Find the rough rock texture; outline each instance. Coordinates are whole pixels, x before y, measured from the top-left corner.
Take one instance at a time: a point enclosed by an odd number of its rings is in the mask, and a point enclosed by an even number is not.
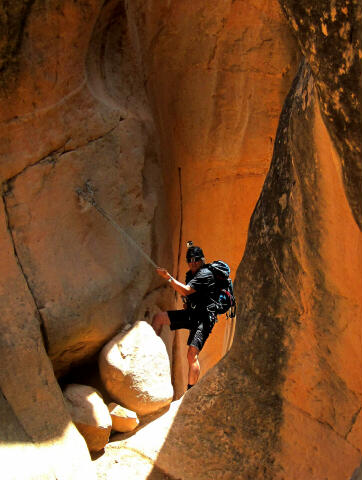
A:
[[[103,449],[108,442],[112,426],[112,420],[107,407],[98,391],[86,385],[71,384],[67,386],[63,392],[67,407],[74,423],[86,441],[89,451],[95,452]]]
[[[352,476],[351,479],[352,480],[362,480],[362,465],[360,465],[355,471]]]
[[[155,333],[152,327],[144,321],[139,321],[126,334],[122,333],[118,335],[105,345],[99,356],[99,369],[102,380],[110,396],[115,400],[140,415],[145,415],[156,411],[166,406],[173,400],[173,388],[171,383],[170,364],[164,343]]]
[[[139,421],[138,417],[136,413],[117,404],[112,402],[112,403],[108,405],[109,412],[111,416],[112,422],[112,430],[120,432],[129,432],[135,429],[139,425]]]
[[[119,2],[104,2],[97,0],[72,1],[13,0],[0,5],[0,184],[0,240],[1,276],[0,280],[1,366],[0,383],[6,409],[13,414],[1,418],[1,440],[10,445],[18,461],[10,463],[7,475],[15,474],[15,478],[73,478],[92,478],[91,467],[85,442],[72,423],[54,376],[52,365],[57,375],[63,374],[73,365],[91,356],[124,325],[133,321],[138,312],[145,314],[142,303],[153,290],[155,303],[172,302],[155,278],[152,270],[95,211],[81,209],[74,190],[89,179],[97,186],[97,200],[147,251],[166,263],[170,257],[164,245],[167,235],[154,241],[157,229],[167,232],[161,181],[155,151],[154,128],[145,97],[143,82],[138,73],[123,25],[125,17]],[[33,476],[30,460],[24,475],[13,470],[25,467],[18,459],[26,454],[34,460]],[[10,458],[5,449],[5,461]]]
[[[312,0],[305,0],[301,2],[294,0],[279,0],[295,33],[302,51],[308,60],[314,74],[320,100],[321,112],[327,128],[333,139],[334,145],[341,159],[341,166],[343,178],[343,183],[352,212],[361,230],[362,228],[362,168],[361,164],[362,146],[362,119],[361,115],[362,87],[362,6],[360,0],[341,0],[335,1],[323,0],[316,2]]]
[[[8,445],[23,443],[4,459],[37,454],[36,462],[26,472],[27,477],[92,478],[82,470],[89,458],[84,441],[70,422],[46,352],[58,376],[91,356],[121,328],[139,318],[150,319],[154,310],[172,307],[174,295],[118,234],[93,209],[82,209],[73,190],[89,179],[97,186],[97,201],[160,263],[182,279],[185,239],[202,245],[209,259],[224,258],[235,271],[243,254],[249,220],[269,167],[279,114],[295,73],[300,55],[282,12],[283,8],[309,65],[304,66],[284,108],[271,171],[251,223],[247,251],[237,277],[240,319],[232,352],[202,383],[188,393],[157,461],[178,478],[189,478],[197,470],[205,478],[349,479],[360,461],[361,415],[361,233],[355,222],[361,227],[361,7],[357,0],[319,1],[272,0],[252,2],[241,0],[156,2],[103,0],[16,0],[0,5],[0,157],[1,207],[0,254],[2,275],[0,280],[1,358],[1,408],[7,413],[0,434]],[[229,346],[235,324],[219,323],[203,352],[203,371],[216,362]],[[164,333],[175,373],[183,370],[176,357],[185,357],[180,334],[175,343]]]
[[[38,479],[43,478],[67,480],[75,478],[94,478],[87,449],[84,440],[75,428],[65,407],[60,389],[55,379],[52,367],[44,349],[39,318],[35,303],[14,251],[14,246],[6,220],[6,210],[2,201],[0,207],[0,269],[2,273],[0,283],[1,335],[0,344],[1,367],[0,372],[0,440],[1,476],[4,480],[21,478]]]

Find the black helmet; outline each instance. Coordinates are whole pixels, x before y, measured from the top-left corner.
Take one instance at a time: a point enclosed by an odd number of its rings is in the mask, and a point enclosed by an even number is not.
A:
[[[193,246],[193,245],[189,247],[186,254],[186,258],[187,262],[190,262],[192,258],[196,259],[197,260],[204,260],[204,254],[201,248],[197,246]]]

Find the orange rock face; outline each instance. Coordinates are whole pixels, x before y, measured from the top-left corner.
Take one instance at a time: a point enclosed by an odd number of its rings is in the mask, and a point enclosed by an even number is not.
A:
[[[92,478],[85,444],[71,422],[53,373],[60,376],[76,364],[92,357],[119,330],[176,304],[174,292],[157,279],[152,268],[96,210],[82,206],[74,190],[89,179],[96,188],[96,199],[153,259],[181,280],[185,276],[185,240],[202,245],[208,260],[223,259],[232,267],[239,304],[238,321],[232,350],[184,399],[156,462],[175,478],[222,479],[313,480],[350,478],[361,458],[361,312],[361,114],[360,51],[361,6],[357,0],[341,2],[338,9],[324,1],[295,0],[162,2],[78,1],[13,0],[0,6],[0,123],[0,174],[1,190],[0,229],[0,300],[1,342],[0,407],[6,420],[1,435],[5,442],[39,446],[42,469],[27,476],[66,479],[78,471],[80,478]],[[203,373],[216,363],[230,347],[236,324],[220,319],[201,356]],[[185,384],[185,339],[178,333],[175,342],[165,329],[164,336],[174,369],[176,395],[182,394]],[[307,58],[290,89],[302,53]]]
[[[190,9],[176,3],[166,10],[155,5],[143,13],[144,6],[133,3],[126,12],[120,3],[114,0],[103,7],[95,0],[80,4],[68,1],[58,8],[52,4],[22,7],[18,1],[9,8],[8,17],[18,26],[22,17],[26,32],[17,31],[21,47],[17,48],[5,37],[3,58],[5,71],[0,98],[2,128],[0,173],[9,225],[17,254],[38,309],[48,353],[58,375],[66,372],[69,366],[91,356],[124,324],[135,321],[137,313],[148,315],[147,307],[142,305],[145,295],[159,286],[151,268],[97,212],[80,208],[74,191],[90,178],[97,190],[96,199],[158,263],[166,266],[182,279],[184,275],[183,244],[190,236],[203,246],[209,258],[224,258],[235,272],[244,248],[248,220],[268,167],[279,111],[294,72],[296,51],[278,5],[271,1],[261,7],[223,2],[211,9],[207,2],[194,3]],[[230,343],[234,326],[220,322],[204,355],[204,371],[218,360]],[[173,307],[173,291],[157,296],[153,301],[163,308]],[[220,197],[229,205],[228,209],[220,208]],[[240,222],[233,221],[236,210],[241,212]],[[267,92],[264,87],[266,77],[270,87]]]
[[[118,15],[120,25],[124,20],[115,2],[102,10],[98,1],[78,3],[67,1],[61,7],[51,4],[34,6],[29,12],[22,47],[15,57],[17,68],[9,66],[0,97],[0,108],[3,125],[0,142],[0,173],[8,222],[18,258],[34,297],[42,324],[47,350],[58,376],[68,370],[70,365],[91,356],[123,325],[133,321],[146,293],[157,287],[152,267],[94,210],[81,208],[75,190],[89,180],[95,185],[97,202],[148,252],[158,257],[160,251],[165,251],[162,239],[155,247],[152,232],[160,227],[167,232],[162,204],[162,184],[155,151],[154,129],[140,76],[135,66],[135,55],[114,57],[113,52],[125,34],[118,28],[112,28],[112,14]],[[113,80],[123,76],[128,79],[114,85]]]
[[[280,111],[296,70],[298,52],[278,3],[274,1],[260,2],[218,2],[212,6],[206,0],[189,3],[171,2],[168,7],[155,3],[151,6],[137,1],[129,5],[130,17],[134,23],[149,95],[160,140],[160,154],[167,193],[173,254],[173,274],[183,281],[186,269],[185,261],[186,241],[193,240],[196,245],[201,245],[208,260],[224,259],[230,266],[234,277],[245,247],[249,220],[268,170]],[[202,373],[214,365],[228,349],[234,328],[234,323],[221,318],[201,355]],[[186,358],[186,334],[176,334],[180,358]],[[177,390],[183,393],[186,382],[185,370],[184,377]]]
[[[251,219],[247,247],[236,278],[236,292],[239,299],[238,322],[232,350],[184,399],[157,459],[158,466],[174,476],[189,479],[197,467],[201,478],[217,478],[298,479],[302,478],[338,480],[351,477],[361,459],[361,374],[360,321],[362,310],[361,282],[362,238],[344,190],[339,157],[321,116],[317,90],[308,64],[304,62],[286,100],[280,120],[272,163],[260,198]],[[190,444],[199,454],[190,457]]]

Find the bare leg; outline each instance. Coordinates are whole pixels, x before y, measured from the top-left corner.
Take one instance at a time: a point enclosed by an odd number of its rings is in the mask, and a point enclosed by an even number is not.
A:
[[[187,357],[189,365],[188,382],[189,385],[193,385],[197,383],[199,377],[200,371],[200,366],[198,358],[199,352],[197,348],[193,346],[189,346]]]
[[[152,326],[155,332],[158,336],[160,336],[163,324],[164,325],[170,325],[170,321],[167,312],[160,312],[156,314],[155,314],[152,321]]]

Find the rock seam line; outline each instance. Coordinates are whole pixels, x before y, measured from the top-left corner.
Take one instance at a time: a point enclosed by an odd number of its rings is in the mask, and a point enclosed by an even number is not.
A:
[[[72,139],[68,137],[67,141],[63,145],[56,149],[48,153],[43,157],[35,162],[25,166],[22,170],[7,179],[3,180],[3,184],[9,184],[14,181],[18,177],[24,173],[29,169],[36,166],[47,163],[55,163],[64,155],[74,152],[91,144],[100,140],[110,134],[118,128],[118,124],[109,130],[96,137],[89,140],[85,143],[77,146],[71,149],[66,150],[66,144]]]
[[[38,317],[39,325],[42,336],[45,349],[48,353],[49,343],[43,318],[40,312],[40,306],[39,306],[35,295],[32,289],[28,278],[24,270],[19,257],[16,246],[11,227],[10,226],[9,214],[6,201],[6,190],[3,186],[7,186],[7,182],[3,182],[1,195],[4,207],[5,218],[6,222],[6,226],[13,249],[14,254],[16,261],[23,276],[29,292],[33,299],[35,305],[36,311],[36,316]]]
[[[354,445],[346,438],[347,437],[349,432],[344,436],[334,429],[332,425],[329,423],[325,421],[323,421],[315,417],[308,412],[299,407],[290,401],[283,397],[282,400],[301,413],[312,420],[315,421],[324,427],[330,429],[334,434],[347,443],[354,449],[358,452],[360,452],[360,450]]]
[[[182,182],[182,172],[181,167],[178,167],[179,192],[180,198],[179,197],[180,203],[180,217],[179,236],[178,255],[177,262],[177,266],[176,279],[179,280],[179,276],[180,264],[182,245],[183,223],[183,203]],[[175,298],[177,298],[177,292],[175,292]]]
[[[352,417],[351,422],[350,428],[348,430],[345,436],[346,441],[353,428],[361,411],[362,407],[360,407]]]

